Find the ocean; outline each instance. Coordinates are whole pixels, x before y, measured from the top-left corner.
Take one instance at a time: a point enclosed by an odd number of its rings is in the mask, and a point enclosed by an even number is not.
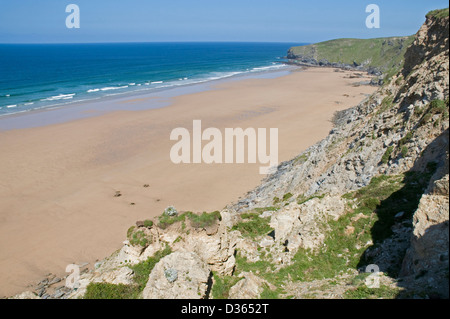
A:
[[[300,44],[288,43],[112,43],[110,44],[0,44],[0,116],[8,114],[58,106],[62,106],[76,102],[93,100],[135,92],[149,92],[221,79],[241,75],[282,69],[286,67],[283,63],[287,50],[292,46]]]

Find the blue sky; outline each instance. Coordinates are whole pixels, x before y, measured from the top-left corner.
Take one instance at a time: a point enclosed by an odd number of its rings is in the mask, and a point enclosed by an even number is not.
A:
[[[334,1],[330,0],[305,1],[301,0],[71,0],[0,0],[0,43],[54,43],[107,42],[218,41],[300,42],[315,42],[343,37],[366,38],[414,34],[425,20],[424,15],[432,9],[448,7],[448,1],[438,0],[367,0]],[[365,11],[366,6],[373,3],[380,7],[381,15],[381,29],[366,29],[365,20],[368,15]],[[80,7],[81,29],[66,29],[65,20],[68,15],[65,11],[66,5],[73,3]]]

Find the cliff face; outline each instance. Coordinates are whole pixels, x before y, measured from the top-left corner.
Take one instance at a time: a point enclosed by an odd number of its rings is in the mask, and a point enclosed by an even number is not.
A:
[[[274,196],[281,198],[287,193],[308,197],[319,194],[342,194],[368,185],[372,177],[381,174],[396,174],[412,170],[424,170],[425,164],[418,168],[416,164],[430,144],[448,129],[448,102],[449,86],[448,71],[449,67],[448,56],[448,17],[438,20],[428,19],[425,25],[436,29],[438,24],[444,32],[439,33],[439,43],[447,43],[446,48],[437,55],[430,54],[436,50],[430,45],[427,53],[428,59],[416,58],[416,65],[410,57],[406,68],[413,70],[404,78],[404,70],[395,76],[375,93],[356,107],[335,114],[334,120],[335,126],[326,139],[311,147],[294,159],[281,164],[278,171],[267,179],[234,207],[240,209],[268,206],[272,204]],[[416,50],[414,43],[407,51],[411,57]],[[429,154],[427,158],[431,162],[436,155]],[[416,41],[421,48],[425,43]],[[419,35],[427,29],[422,27]]]
[[[449,46],[448,37],[442,36],[449,31],[448,18],[438,18],[431,15],[428,15],[425,23],[416,34],[413,44],[408,49],[405,54],[404,60],[405,58],[404,68],[402,71],[403,76],[409,75],[414,68],[422,68],[424,67],[423,63],[430,60],[441,60],[445,58],[445,55],[448,55]]]
[[[371,226],[372,238],[358,265],[377,264],[381,271],[394,277],[405,276],[403,285],[410,294],[420,291],[448,298],[448,129],[449,51],[448,40],[449,16],[438,18],[430,16],[417,34],[413,43],[406,51],[404,68],[373,95],[355,108],[336,114],[334,121],[336,125],[328,137],[291,161],[282,164],[277,173],[267,178],[263,184],[238,203],[232,207],[241,212],[257,207],[271,206],[281,198],[291,197],[282,204],[292,203],[294,197],[299,202],[316,197],[317,204],[331,196],[343,196],[351,199],[352,209],[359,209],[358,197],[373,188],[374,178],[378,176],[399,176],[403,179],[395,191],[375,205],[375,211],[379,214],[378,221]],[[390,236],[373,236],[380,231],[388,231]],[[355,227],[351,223],[347,226],[350,233]],[[387,187],[376,190],[381,194]],[[386,177],[393,186],[395,181]],[[382,217],[382,212],[391,215]],[[414,184],[421,186],[415,189]]]
[[[104,297],[113,291],[121,297],[170,298],[264,298],[283,297],[306,298],[407,298],[448,297],[448,262],[449,178],[448,174],[449,104],[449,81],[448,16],[440,17],[430,16],[407,51],[404,68],[374,94],[354,108],[335,114],[335,127],[326,138],[290,161],[281,164],[276,172],[243,199],[220,212],[198,215],[190,213],[166,214],[152,222],[140,222],[129,230],[127,240],[119,251],[97,264],[95,269],[81,274],[79,289],[65,293],[66,297]],[[376,278],[362,274],[369,268],[381,271]],[[375,280],[381,289],[368,289],[369,279]]]
[[[448,140],[448,130],[441,136],[434,140],[437,159],[440,164],[423,195],[413,219],[413,233],[411,239],[411,245],[408,249],[401,270],[401,275],[408,278],[407,284],[415,284],[433,288],[442,296],[449,297],[448,273],[449,259],[449,167]],[[423,92],[418,85],[425,84],[432,88],[432,98],[439,99],[448,99],[448,87],[441,86],[442,82],[448,84],[448,68],[449,46],[448,38],[449,24],[449,18],[440,18],[429,16],[417,34],[416,39],[405,55],[405,67],[401,74],[406,76],[412,87],[416,88],[415,95],[420,96]],[[422,71],[425,69],[434,74],[433,78]]]

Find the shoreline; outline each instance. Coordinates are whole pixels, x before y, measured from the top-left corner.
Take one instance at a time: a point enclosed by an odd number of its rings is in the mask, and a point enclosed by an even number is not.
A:
[[[245,72],[221,78],[204,80],[197,82],[182,84],[178,86],[164,87],[136,90],[113,94],[84,100],[68,102],[63,104],[56,104],[38,108],[11,113],[0,114],[0,131],[4,130],[28,128],[56,124],[73,120],[89,117],[89,115],[83,116],[76,114],[84,111],[77,109],[87,105],[98,108],[99,113],[104,114],[115,111],[138,110],[145,110],[163,107],[170,105],[169,100],[178,96],[202,92],[212,89],[215,85],[219,85],[225,83],[250,79],[254,79],[275,78],[287,75],[294,70],[302,69],[298,66],[294,66],[283,63],[281,69],[275,69]],[[118,103],[132,98],[155,99],[162,99],[158,105],[154,100],[153,106],[136,109],[117,106],[111,109],[109,103]],[[39,117],[39,114],[49,112],[55,113],[55,111],[62,113],[68,114],[61,119],[47,123],[41,124],[37,126],[36,124],[43,121],[45,117]],[[26,117],[36,117],[28,122],[20,122]],[[17,126],[6,122],[18,122]]]
[[[174,165],[169,158],[170,147],[175,143],[169,140],[170,131],[178,126],[192,129],[192,120],[201,118],[203,127],[218,127],[222,132],[225,127],[279,127],[279,163],[292,158],[327,135],[332,126],[331,119],[335,111],[346,109],[357,104],[377,88],[367,86],[352,86],[359,80],[345,77],[355,72],[324,69],[303,70],[272,79],[245,79],[216,84],[208,90],[169,98],[170,105],[160,108],[135,111],[119,110],[75,120],[38,127],[0,131],[0,146],[4,151],[0,161],[0,172],[4,178],[0,185],[1,252],[0,261],[2,295],[11,295],[24,291],[29,283],[36,283],[50,271],[61,277],[67,264],[88,262],[91,266],[98,260],[106,257],[119,248],[128,228],[137,221],[160,215],[166,206],[173,205],[179,210],[210,211],[221,209],[258,185],[263,177],[258,171],[259,164],[218,165],[194,164]],[[138,98],[121,101],[142,108],[148,101]],[[115,199],[115,191],[119,191],[124,195]],[[87,111],[93,106],[85,105]]]

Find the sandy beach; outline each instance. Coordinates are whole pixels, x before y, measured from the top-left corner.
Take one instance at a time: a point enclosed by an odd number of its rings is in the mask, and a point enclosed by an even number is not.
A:
[[[249,79],[221,83],[206,91],[172,98],[170,106],[155,109],[134,111],[116,111],[96,116],[94,105],[91,117],[41,127],[0,131],[0,296],[8,296],[26,290],[27,285],[38,281],[49,272],[62,276],[67,264],[88,262],[92,265],[121,247],[128,228],[137,221],[160,215],[167,206],[174,205],[177,209],[197,212],[219,210],[258,185],[264,176],[259,174],[260,164],[172,164],[169,155],[174,142],[168,139],[173,128],[182,127],[192,130],[192,120],[202,120],[202,127],[229,128],[279,128],[279,162],[288,160],[326,136],[332,127],[331,119],[335,111],[355,106],[369,94],[375,91],[375,87],[353,85],[367,78],[349,78],[350,72],[337,72],[333,69],[311,68],[277,78]],[[153,99],[140,96],[109,103],[136,106],[149,104]],[[119,190],[122,196],[114,196]]]

